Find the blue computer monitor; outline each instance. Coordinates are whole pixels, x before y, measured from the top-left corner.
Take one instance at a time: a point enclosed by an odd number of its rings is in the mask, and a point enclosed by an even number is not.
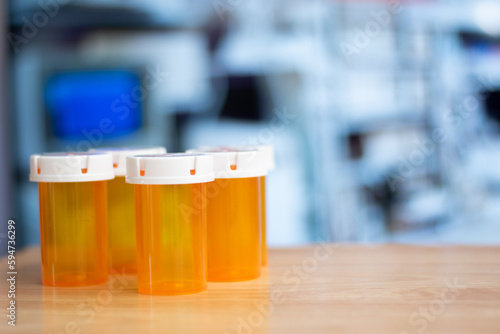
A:
[[[143,121],[143,108],[141,92],[141,82],[138,74],[130,70],[103,70],[72,70],[59,71],[49,76],[44,87],[44,100],[48,115],[51,134],[57,138],[64,140],[76,140],[87,139],[85,134],[96,130],[100,130],[104,125],[105,131],[100,131],[105,139],[115,138],[128,135],[141,128]]]

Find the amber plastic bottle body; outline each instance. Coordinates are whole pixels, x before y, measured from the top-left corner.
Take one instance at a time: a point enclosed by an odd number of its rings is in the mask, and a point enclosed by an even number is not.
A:
[[[42,258],[42,281],[44,285],[57,286],[83,286],[104,283],[108,278],[108,250],[106,181],[94,181],[96,182],[39,183],[40,217],[41,248]]]
[[[266,226],[266,176],[261,176],[260,179],[260,190],[261,208],[260,206],[261,212],[261,231],[262,261],[262,265],[265,266],[267,265],[267,257],[268,251],[267,247]]]
[[[217,179],[209,185],[208,216],[208,280],[214,282],[228,282],[248,280],[260,277],[262,260],[261,255],[261,236],[260,231],[261,227],[260,196],[260,177],[246,178]]]
[[[197,184],[171,185],[135,185],[136,216],[138,292],[155,295],[175,295],[201,292],[207,289],[206,256],[206,183]]]
[[[135,217],[134,186],[130,184],[125,183],[125,177],[118,176],[114,179],[108,181],[108,221],[109,261],[110,269],[119,273],[132,274],[137,273],[136,235],[135,231],[136,229]]]

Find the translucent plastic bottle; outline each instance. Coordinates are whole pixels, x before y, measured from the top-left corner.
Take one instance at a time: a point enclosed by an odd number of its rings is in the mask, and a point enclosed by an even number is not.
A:
[[[113,168],[115,175],[115,179],[107,181],[108,201],[108,231],[109,253],[109,262],[110,270],[120,273],[133,274],[137,273],[137,259],[136,248],[134,186],[125,182],[126,162],[126,157],[134,155],[155,154],[165,154],[167,150],[163,147],[150,147],[148,148],[102,148],[91,151],[94,152],[111,153],[113,157]]]
[[[106,180],[114,179],[112,164],[112,156],[108,154],[94,153],[87,154],[77,153],[55,153],[31,156],[30,167],[30,180],[39,183],[40,228],[41,240],[42,270],[42,281],[44,285],[57,286],[83,286],[107,282],[108,276],[107,210]]]
[[[267,171],[269,172],[275,169],[275,162],[274,149],[272,145],[258,145],[256,146],[223,147],[202,147],[197,149],[201,151],[211,151],[224,150],[228,151],[247,150],[256,150],[259,156],[258,160],[264,164]],[[266,193],[267,191],[266,182],[267,175],[265,175],[260,177],[260,187],[261,219],[261,245],[262,249],[261,254],[263,267],[267,265],[268,252],[267,241],[267,228],[266,224],[267,220],[267,214]]]
[[[211,154],[214,159],[215,182],[208,187],[208,280],[214,282],[229,282],[249,280],[260,277],[262,260],[261,255],[262,250],[261,241],[261,177],[267,174],[266,166],[260,153],[253,149],[201,148],[187,152],[198,152]]]
[[[137,259],[138,291],[145,294],[158,295],[176,295],[200,292],[206,290],[207,284],[206,232],[207,212],[206,194],[207,182],[214,181],[213,168],[213,160],[211,156],[198,154],[165,154],[163,155],[147,155],[127,157],[126,182],[134,184],[136,207]]]

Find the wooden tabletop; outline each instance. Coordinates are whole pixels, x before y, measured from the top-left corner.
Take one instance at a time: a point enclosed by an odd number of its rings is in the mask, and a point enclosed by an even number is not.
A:
[[[140,295],[136,291],[136,279],[132,276],[115,275],[108,284],[84,288],[54,288],[41,286],[39,248],[33,248],[19,252],[17,256],[16,307],[16,328],[7,325],[7,286],[4,281],[0,297],[1,313],[0,333],[50,333],[54,334],[135,333],[239,333],[243,334],[264,333],[395,333],[500,333],[500,248],[458,247],[420,247],[396,245],[367,246],[349,245],[319,245],[298,249],[279,249],[270,251],[270,264],[260,279],[241,283],[209,283],[209,290],[199,294],[173,297]],[[0,262],[7,273],[6,258]]]

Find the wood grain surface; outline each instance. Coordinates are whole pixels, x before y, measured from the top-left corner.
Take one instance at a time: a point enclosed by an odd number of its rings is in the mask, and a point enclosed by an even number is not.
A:
[[[199,294],[173,297],[139,295],[135,277],[117,274],[111,276],[107,284],[83,288],[54,288],[41,286],[39,248],[23,250],[17,254],[16,309],[16,327],[7,325],[8,286],[4,280],[0,297],[2,311],[0,333],[81,333],[267,333],[395,333],[500,333],[500,248],[472,247],[422,247],[394,245],[366,246],[352,245],[316,245],[305,248],[270,250],[268,266],[260,279],[238,283],[209,283],[209,290]],[[0,262],[5,274],[8,268],[4,257]]]

